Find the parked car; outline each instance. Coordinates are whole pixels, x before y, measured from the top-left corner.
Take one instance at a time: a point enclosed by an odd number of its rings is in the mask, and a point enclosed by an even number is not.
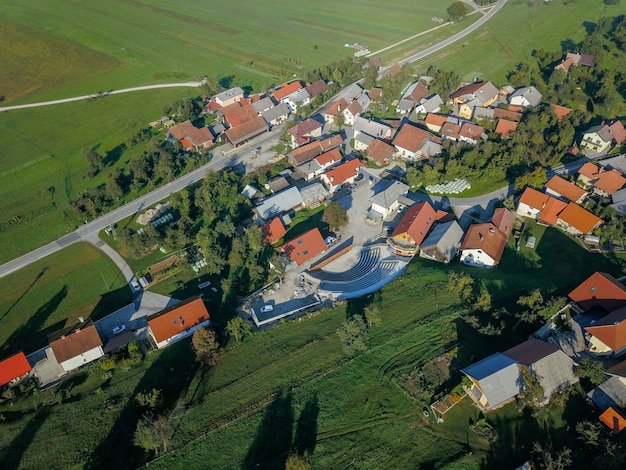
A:
[[[124,324],[114,327],[112,331],[114,335],[118,334],[126,330],[126,326],[127,325]]]
[[[132,288],[135,292],[139,292],[141,290],[141,286],[140,285],[136,280],[132,280],[130,283],[130,284]]]
[[[356,176],[355,181],[359,181],[363,179],[364,176],[363,173],[360,173]]]
[[[268,313],[273,311],[273,306],[268,304],[269,305],[264,305],[264,306],[260,308],[260,312],[263,313]]]

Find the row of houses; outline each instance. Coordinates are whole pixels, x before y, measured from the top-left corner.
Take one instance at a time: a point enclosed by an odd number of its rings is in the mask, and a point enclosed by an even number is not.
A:
[[[49,344],[45,349],[45,361],[50,361],[58,365],[57,379],[116,350],[134,340],[135,332],[128,332],[114,336],[105,344],[92,320],[85,321],[81,318],[79,323],[50,334],[48,338]],[[161,349],[193,334],[197,329],[210,324],[210,316],[201,297],[193,297],[151,315],[147,319],[147,328],[148,336],[154,348]],[[22,351],[0,362],[0,387],[11,385],[30,375],[35,364],[30,364]]]

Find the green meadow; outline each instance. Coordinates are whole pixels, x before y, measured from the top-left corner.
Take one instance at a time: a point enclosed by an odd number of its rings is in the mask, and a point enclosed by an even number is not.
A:
[[[266,2],[233,1],[216,4],[195,0],[167,1],[115,0],[103,2],[79,2],[68,0],[9,0],[0,4],[0,16],[3,20],[0,47],[0,60],[11,67],[0,72],[1,93],[7,102],[40,100],[146,84],[179,81],[210,75],[219,78],[230,77],[234,83],[260,89],[308,69],[328,64],[356,51],[343,46],[358,42],[375,50],[434,26],[431,17],[446,17],[447,4],[431,0],[414,1],[400,0],[384,3],[374,0],[358,2],[335,2],[330,0],[308,3],[273,0]],[[35,23],[32,18],[46,18]]]

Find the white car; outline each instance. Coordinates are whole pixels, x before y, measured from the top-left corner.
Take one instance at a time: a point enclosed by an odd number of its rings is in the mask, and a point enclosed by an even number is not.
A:
[[[273,306],[268,304],[269,305],[264,305],[264,306],[260,308],[260,312],[263,313],[268,313],[273,311]]]
[[[126,326],[127,325],[124,324],[114,327],[112,331],[114,335],[118,334],[126,330]]]

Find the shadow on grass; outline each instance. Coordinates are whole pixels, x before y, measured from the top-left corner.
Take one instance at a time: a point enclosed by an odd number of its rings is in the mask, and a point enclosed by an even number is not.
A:
[[[45,422],[50,413],[48,409],[44,408],[39,411],[13,439],[0,455],[0,461],[4,470],[10,470],[19,468],[21,460],[29,446],[34,439],[37,432]]]
[[[44,267],[41,272],[37,275],[33,281],[27,288],[24,292],[9,308],[0,318],[1,321],[5,316],[9,314],[14,307],[23,299],[34,286],[37,282],[45,273],[48,269],[48,267]]]
[[[103,159],[105,166],[113,166],[120,158],[126,149],[126,145],[122,143],[118,145],[111,150],[107,151]]]
[[[317,395],[316,393],[313,398],[306,403],[298,419],[296,427],[295,436],[293,444],[293,450],[302,456],[306,454],[311,455],[315,448],[318,428],[317,427],[317,421],[320,410]]]
[[[146,393],[154,388],[160,390],[165,404],[157,411],[161,414],[166,415],[175,407],[179,399],[185,395],[198,370],[189,341],[184,340],[170,346],[163,351],[152,353],[160,355],[146,372],[136,387],[117,420],[106,436],[97,446],[84,466],[89,469],[113,468],[118,469],[137,468],[143,465],[150,455],[145,454],[144,450],[134,445],[134,434],[138,423],[142,417],[142,413],[135,403],[135,398],[138,393]]]
[[[521,464],[530,457],[533,442],[538,440],[543,442],[545,434],[535,421],[529,417],[513,416],[501,417],[497,415],[495,419],[490,421],[497,434],[497,438],[493,442],[486,455],[485,459],[481,465],[481,469],[488,470],[492,469],[498,470]]]
[[[124,286],[106,293],[102,296],[90,314],[90,318],[94,321],[98,320],[129,304],[133,301],[129,285]]]
[[[243,468],[248,469],[252,468],[259,469],[284,469],[285,465],[292,443],[292,432],[294,416],[291,393],[284,394],[281,392],[267,408],[252,444],[249,449],[244,461]]]

